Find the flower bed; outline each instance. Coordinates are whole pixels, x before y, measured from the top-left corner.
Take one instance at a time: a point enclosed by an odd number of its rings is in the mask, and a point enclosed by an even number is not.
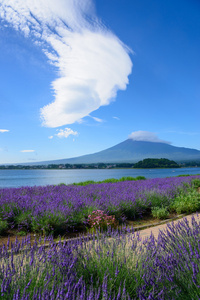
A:
[[[132,181],[128,181],[113,183],[92,184],[85,186],[67,186],[63,185],[57,186],[12,188],[6,189],[0,189],[0,234],[8,228],[16,228],[22,230],[47,234],[54,232],[56,234],[62,233],[71,227],[88,225],[88,217],[94,211],[101,210],[107,215],[114,215],[117,220],[121,222],[127,219],[132,220],[138,218],[147,213],[151,213],[151,209],[157,207],[170,207],[176,198],[181,201],[178,197],[182,194],[187,194],[192,183],[195,178],[199,180],[200,176],[189,176],[187,177],[178,177]],[[200,201],[197,199],[196,207],[198,207]],[[176,210],[175,203],[172,209]]]
[[[186,219],[176,224],[169,225],[166,233],[160,232],[156,243],[153,235],[142,242],[139,235],[131,232],[125,235],[127,227],[120,231],[112,230],[99,234],[96,239],[90,233],[85,241],[81,239],[55,244],[52,239],[48,248],[36,242],[31,247],[29,238],[24,239],[21,244],[17,241],[11,245],[11,251],[8,251],[8,244],[0,249],[0,256],[1,260],[0,269],[1,274],[0,279],[1,290],[0,299],[7,300],[43,299],[60,300],[68,299],[81,300],[108,300],[159,299],[157,300],[175,299],[179,300],[186,299],[200,299],[200,221],[193,219],[190,227]]]

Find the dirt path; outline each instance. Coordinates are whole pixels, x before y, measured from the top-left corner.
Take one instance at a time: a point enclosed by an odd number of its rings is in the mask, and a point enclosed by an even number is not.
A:
[[[192,216],[194,216],[196,220],[200,221],[200,215],[199,215],[196,213],[192,214],[173,220],[175,221],[169,220],[161,221],[158,223],[151,223],[144,226],[141,226],[134,227],[136,231],[139,231],[140,233],[141,238],[144,239],[150,236],[151,234],[152,233],[156,239],[158,237],[159,231],[165,231],[167,227],[167,223],[168,224],[172,222],[176,223],[182,220],[184,219],[182,218],[187,218],[190,224]],[[7,245],[8,239],[8,237],[6,236],[4,237],[0,237],[0,248],[3,244]],[[15,242],[16,238],[15,234],[14,236],[13,234],[11,237],[10,235],[10,244]],[[30,233],[31,243],[34,242],[35,238],[35,235],[32,233],[31,235]],[[25,237],[17,236],[17,240],[21,242]],[[77,237],[71,236],[65,238],[69,239],[72,238],[72,239]],[[37,240],[39,237],[40,236],[37,236]],[[145,228],[146,226],[149,228]],[[164,222],[164,224],[161,223]]]
[[[167,227],[167,224],[171,223],[172,222],[168,222],[165,224],[164,224],[148,228],[140,231],[140,236],[141,234],[142,239],[146,239],[145,238],[150,236],[151,234],[152,233],[156,239],[158,237],[159,231],[165,231]],[[184,217],[185,219],[186,217],[189,222],[190,225],[191,223],[191,221],[193,215],[197,221],[200,221],[200,215],[196,213],[195,213]],[[180,219],[178,219],[174,221],[173,220],[174,224],[175,224],[181,221],[182,220],[184,219],[182,218]]]

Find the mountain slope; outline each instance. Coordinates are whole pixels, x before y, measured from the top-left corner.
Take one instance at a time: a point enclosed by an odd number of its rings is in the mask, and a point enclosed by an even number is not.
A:
[[[162,143],[151,142],[141,141],[134,141],[130,139],[125,140],[125,141],[105,150],[99,152],[78,157],[45,162],[35,163],[36,164],[67,164],[65,163],[73,164],[86,163],[84,164],[97,163],[109,163],[132,162],[137,162],[146,158],[166,158],[172,160],[179,161],[200,160],[200,151],[195,149],[191,149],[182,147],[176,147],[168,144]]]

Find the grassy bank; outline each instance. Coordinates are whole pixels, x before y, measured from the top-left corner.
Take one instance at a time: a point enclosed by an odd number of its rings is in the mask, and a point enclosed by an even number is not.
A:
[[[126,181],[134,181],[141,180],[145,180],[147,179],[143,176],[139,176],[135,177],[127,176],[129,177],[123,177],[119,179],[113,178],[106,179],[102,181],[93,181],[91,180],[77,183],[73,183],[73,185],[84,186],[91,184],[109,183],[114,183]]]

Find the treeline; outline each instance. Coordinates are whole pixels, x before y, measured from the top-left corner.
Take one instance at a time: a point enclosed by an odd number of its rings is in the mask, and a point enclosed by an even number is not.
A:
[[[107,169],[128,168],[169,168],[190,167],[200,167],[200,161],[183,162],[179,163],[175,162],[175,161],[163,158],[159,159],[152,158],[148,158],[135,163],[109,163],[77,164],[59,164],[37,165],[0,165],[0,169],[2,170],[15,169],[29,170],[36,169]]]
[[[27,169],[25,170],[32,169],[30,170],[35,169],[103,169],[122,168],[133,168],[135,164],[131,163],[98,163],[96,164],[58,164],[38,165],[2,165],[1,164],[0,169]]]
[[[183,167],[200,167],[200,161],[185,161],[187,162],[182,162],[180,165]]]
[[[149,158],[138,162],[139,163],[134,164],[134,168],[180,168],[180,165],[175,162],[176,161],[165,159],[166,158],[157,159],[153,159]]]

